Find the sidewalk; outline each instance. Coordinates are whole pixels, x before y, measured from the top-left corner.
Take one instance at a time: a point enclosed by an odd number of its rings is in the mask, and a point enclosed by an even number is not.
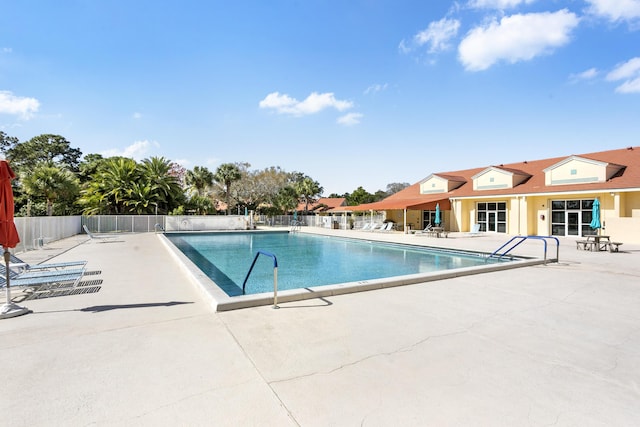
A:
[[[0,321],[0,347],[4,362],[4,395],[0,407],[5,426],[102,426],[249,425],[263,426],[441,425],[637,425],[640,421],[640,328],[640,247],[623,245],[620,253],[578,251],[571,239],[562,239],[559,263],[287,304],[276,311],[269,306],[215,313],[153,233],[124,235],[117,242],[99,243],[80,236],[51,243],[43,250],[19,254],[27,261],[85,259],[103,281],[100,292],[21,302],[34,313]],[[507,240],[504,236],[456,236],[440,239],[396,233],[370,234],[365,238],[491,251]],[[304,231],[363,237],[363,232],[313,229]],[[541,256],[541,244],[526,244],[520,252]]]

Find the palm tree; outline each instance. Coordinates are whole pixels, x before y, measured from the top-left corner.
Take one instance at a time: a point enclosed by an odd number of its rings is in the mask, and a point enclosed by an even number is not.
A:
[[[57,200],[62,199],[73,200],[77,195],[79,191],[79,182],[76,176],[71,171],[57,167],[51,162],[44,162],[37,165],[30,173],[22,175],[20,181],[26,193],[30,196],[44,198],[46,201],[46,212],[47,216],[53,216],[53,203]]]
[[[87,215],[111,213],[119,214],[128,212],[127,200],[129,200],[132,189],[132,184],[141,181],[141,173],[135,160],[122,157],[113,157],[104,160],[92,178],[81,192],[79,203],[84,206],[83,211]]]
[[[242,176],[240,170],[237,165],[231,163],[227,163],[219,166],[216,171],[214,175],[214,179],[223,186],[223,190],[227,207],[227,215],[230,215],[231,211],[230,200],[231,188],[231,184],[239,180]]]
[[[214,174],[205,167],[195,166],[193,169],[186,172],[186,183],[191,189],[195,191],[197,195],[201,197],[205,195],[205,190],[213,184]]]
[[[156,192],[155,194],[152,187],[149,183],[141,182],[133,182],[129,191],[129,197],[124,203],[129,211],[136,214],[145,214],[150,213],[151,206],[155,206]]]
[[[279,190],[277,194],[273,197],[272,202],[273,205],[282,211],[283,214],[286,214],[297,207],[298,203],[298,193],[293,187],[289,186],[285,186]]]
[[[315,202],[317,196],[321,195],[324,190],[317,181],[315,181],[306,175],[302,180],[297,181],[295,184],[295,189],[300,197],[304,200],[305,204],[305,214],[307,214],[309,204]]]
[[[143,160],[140,166],[141,176],[142,180],[148,185],[149,189],[148,195],[151,197],[150,202],[161,204],[162,208],[165,212],[169,211],[173,206],[174,202],[180,199],[183,193],[177,178],[171,174],[172,167],[172,163],[163,157],[151,157],[151,158]]]

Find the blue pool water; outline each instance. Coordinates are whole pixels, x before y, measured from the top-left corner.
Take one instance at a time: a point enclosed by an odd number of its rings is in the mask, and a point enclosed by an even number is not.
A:
[[[186,233],[170,234],[166,237],[193,262],[229,296],[242,295],[242,285],[258,250],[276,255],[278,266],[278,290],[295,289],[383,278],[482,265],[486,265],[486,259],[478,254],[469,254],[404,245],[295,233],[234,232],[230,233]],[[254,294],[273,291],[273,273],[274,261],[270,257],[260,255],[257,260],[245,287],[245,294]]]

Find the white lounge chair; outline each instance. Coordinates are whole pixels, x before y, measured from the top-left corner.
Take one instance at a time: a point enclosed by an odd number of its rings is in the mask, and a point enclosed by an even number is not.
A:
[[[473,224],[471,231],[468,233],[471,235],[477,235],[481,233],[480,230],[480,224],[479,224],[475,223],[477,224]]]
[[[416,232],[415,234],[429,234],[433,232],[433,228],[431,224],[432,223],[428,223],[426,227],[422,230]]]
[[[102,242],[111,241],[117,237],[112,235],[99,234],[95,234],[90,231],[86,225],[83,225],[83,229],[88,236],[89,236],[91,240],[102,241]]]
[[[383,224],[382,225],[377,231],[383,232],[387,232],[392,231],[393,228],[395,224],[392,222],[388,222]]]
[[[366,231],[370,229],[372,225],[372,223],[366,222],[368,223],[364,223],[364,225],[358,230],[361,231]]]

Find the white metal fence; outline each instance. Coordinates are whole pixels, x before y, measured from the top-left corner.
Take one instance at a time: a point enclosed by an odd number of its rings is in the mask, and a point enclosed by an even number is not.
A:
[[[82,217],[78,216],[66,216],[62,217],[16,217],[14,220],[20,238],[20,242],[16,248],[17,251],[24,251],[42,247],[46,243],[75,235],[82,232]]]
[[[348,216],[344,215],[323,216],[309,215],[283,215],[275,216],[233,215],[187,216],[139,215],[98,215],[94,216],[67,216],[15,217],[15,223],[21,240],[15,251],[23,251],[41,248],[47,243],[83,233],[82,225],[86,225],[90,231],[97,233],[136,233],[160,231],[193,231],[216,230],[247,230],[262,226],[281,227],[291,227],[297,221],[304,226],[345,229],[360,228],[367,222],[381,222],[385,219],[383,215]]]

